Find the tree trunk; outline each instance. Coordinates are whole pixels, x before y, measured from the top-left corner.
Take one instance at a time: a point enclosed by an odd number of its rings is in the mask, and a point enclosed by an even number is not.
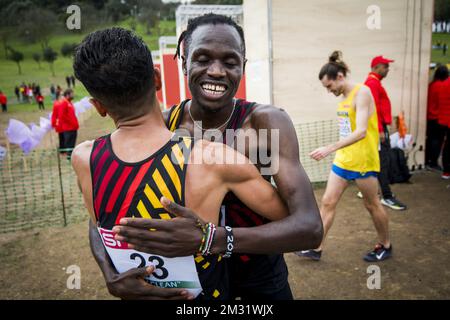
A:
[[[21,75],[21,69],[20,62],[17,62],[18,70],[19,75]]]

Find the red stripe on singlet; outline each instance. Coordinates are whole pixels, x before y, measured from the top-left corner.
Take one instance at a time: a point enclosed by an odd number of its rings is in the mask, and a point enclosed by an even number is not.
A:
[[[111,164],[104,176],[99,190],[96,196],[95,203],[96,212],[100,212],[100,208],[103,198],[106,189],[112,176],[113,176],[119,166],[117,161],[114,160]]]
[[[263,224],[263,221],[262,217],[247,207],[243,206],[240,206],[238,210],[240,210],[248,216],[256,225],[260,225]]]
[[[95,183],[97,181],[100,174],[107,158],[111,155],[110,154],[108,150],[105,150],[101,157],[96,165],[93,178]]]
[[[239,226],[244,227],[248,225],[248,223],[240,217],[238,213],[237,212],[232,210],[228,210],[227,213],[230,217],[231,220],[235,222],[235,225],[233,226]]]
[[[107,214],[112,212],[113,209],[120,192],[122,189],[124,184],[132,170],[132,167],[125,167],[122,173],[118,179],[116,184],[110,197],[107,204],[105,211]]]
[[[92,161],[95,161],[97,156],[99,152],[104,146],[106,142],[106,140],[104,137],[98,144],[93,152],[92,157]]]
[[[116,219],[116,224],[119,224],[120,219],[124,217],[128,211],[130,205],[136,191],[142,180],[144,176],[147,172],[149,168],[153,161],[153,159],[142,165],[128,190],[124,201],[123,202],[119,212]]]

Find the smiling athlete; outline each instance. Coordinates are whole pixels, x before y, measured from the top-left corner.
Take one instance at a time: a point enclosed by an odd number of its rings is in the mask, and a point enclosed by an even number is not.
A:
[[[112,134],[80,144],[73,152],[72,161],[86,205],[92,220],[97,226],[111,261],[119,273],[124,273],[133,268],[151,266],[152,272],[145,279],[154,286],[181,288],[190,293],[188,296],[204,299],[229,299],[231,293],[225,264],[221,255],[211,253],[210,249],[213,242],[221,204],[226,194],[231,191],[253,210],[270,220],[280,219],[287,215],[287,209],[272,185],[262,178],[253,164],[241,154],[221,143],[215,143],[202,140],[194,141],[189,137],[176,137],[165,125],[156,97],[155,82],[160,83],[159,73],[154,71],[151,53],[142,40],[129,31],[119,28],[114,28],[95,32],[87,36],[77,48],[74,60],[75,75],[81,81],[92,96],[91,101],[101,116],[110,116],[118,127]],[[171,258],[139,251],[136,245],[119,238],[114,239],[113,228],[124,218],[144,218],[148,220],[179,219],[165,210],[162,203],[169,201],[194,208],[202,222],[197,224],[197,229],[203,233],[203,241],[198,243],[197,254]],[[166,243],[172,243],[172,236],[166,235],[161,240]],[[154,228],[164,230],[164,223]]]

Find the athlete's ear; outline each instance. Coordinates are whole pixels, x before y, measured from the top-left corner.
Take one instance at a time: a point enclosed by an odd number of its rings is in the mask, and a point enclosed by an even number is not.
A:
[[[155,87],[156,91],[157,91],[161,90],[162,86],[161,73],[159,69],[160,68],[154,68],[154,79]]]
[[[181,56],[182,62],[182,70],[184,75],[187,76],[187,72],[186,59],[184,55]]]
[[[91,104],[93,104],[97,111],[100,115],[101,117],[105,117],[107,116],[107,112],[106,110],[100,102],[94,98],[91,98],[90,100]]]

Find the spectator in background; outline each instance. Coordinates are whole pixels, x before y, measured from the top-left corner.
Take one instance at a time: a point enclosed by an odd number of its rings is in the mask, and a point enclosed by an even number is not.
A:
[[[39,91],[38,94],[36,96],[36,100],[38,104],[39,110],[45,110],[44,101],[44,97]]]
[[[392,123],[391,105],[390,100],[386,91],[380,82],[389,74],[389,64],[395,61],[393,60],[387,59],[382,56],[378,56],[372,59],[371,66],[372,70],[369,74],[365,82],[365,83],[370,89],[376,105],[378,120],[378,125],[380,140],[380,147],[379,151],[380,161],[380,171],[378,178],[381,188],[382,196],[381,203],[386,206],[394,210],[404,210],[408,207],[394,197],[389,185],[389,151],[391,147],[390,145],[388,125]]]
[[[41,89],[39,84],[36,84],[35,88],[36,96],[40,94],[41,94]]]
[[[33,89],[31,85],[30,84],[27,88],[27,91],[28,101],[31,105],[33,101]]]
[[[61,96],[62,92],[62,88],[58,85],[57,84],[56,93],[56,99],[59,99]]]
[[[64,138],[61,127],[61,123],[59,117],[59,108],[61,101],[62,100],[58,98],[60,97],[56,97],[56,91],[55,94],[55,99],[53,103],[53,108],[51,118],[51,122],[52,126],[55,130],[58,135],[59,141],[59,148],[60,150],[65,148],[64,143]],[[61,155],[66,153],[64,151],[60,151]]]
[[[0,103],[2,108],[2,112],[7,112],[7,98],[5,94],[0,90]]]
[[[439,114],[438,116],[439,108],[439,99],[440,91],[444,88],[443,85],[449,76],[448,68],[444,65],[439,65],[436,69],[434,74],[433,81],[430,83],[428,91],[427,114],[426,146],[425,149],[425,160],[426,168],[430,170],[435,170],[442,171],[442,168],[438,164],[438,159],[441,152],[445,131],[445,126],[440,125],[438,122]]]
[[[20,90],[18,86],[16,84],[14,91],[15,94],[18,102],[20,102]]]
[[[66,76],[65,81],[66,79],[67,87],[70,88],[71,86],[71,80],[70,76]]]
[[[52,101],[55,101],[57,99],[56,96],[56,89],[54,85],[55,84],[51,84],[50,91],[52,99]]]
[[[74,89],[75,85],[75,78],[73,74],[71,77],[72,88],[73,87]]]
[[[450,179],[450,77],[448,77],[442,84],[438,93],[438,123],[443,126],[445,142],[444,145],[442,157],[443,167],[443,171],[442,178],[447,180]]]
[[[77,135],[77,131],[79,127],[78,121],[75,113],[75,109],[71,101],[73,100],[74,96],[72,89],[66,89],[60,103],[59,108],[58,117],[61,124],[61,131],[63,132],[64,142],[64,148],[69,149],[73,149],[75,146]],[[69,150],[67,153],[69,160],[73,150]]]
[[[23,82],[19,88],[20,92],[20,93],[22,97],[22,102],[25,102],[27,98],[26,93],[26,86]]]

